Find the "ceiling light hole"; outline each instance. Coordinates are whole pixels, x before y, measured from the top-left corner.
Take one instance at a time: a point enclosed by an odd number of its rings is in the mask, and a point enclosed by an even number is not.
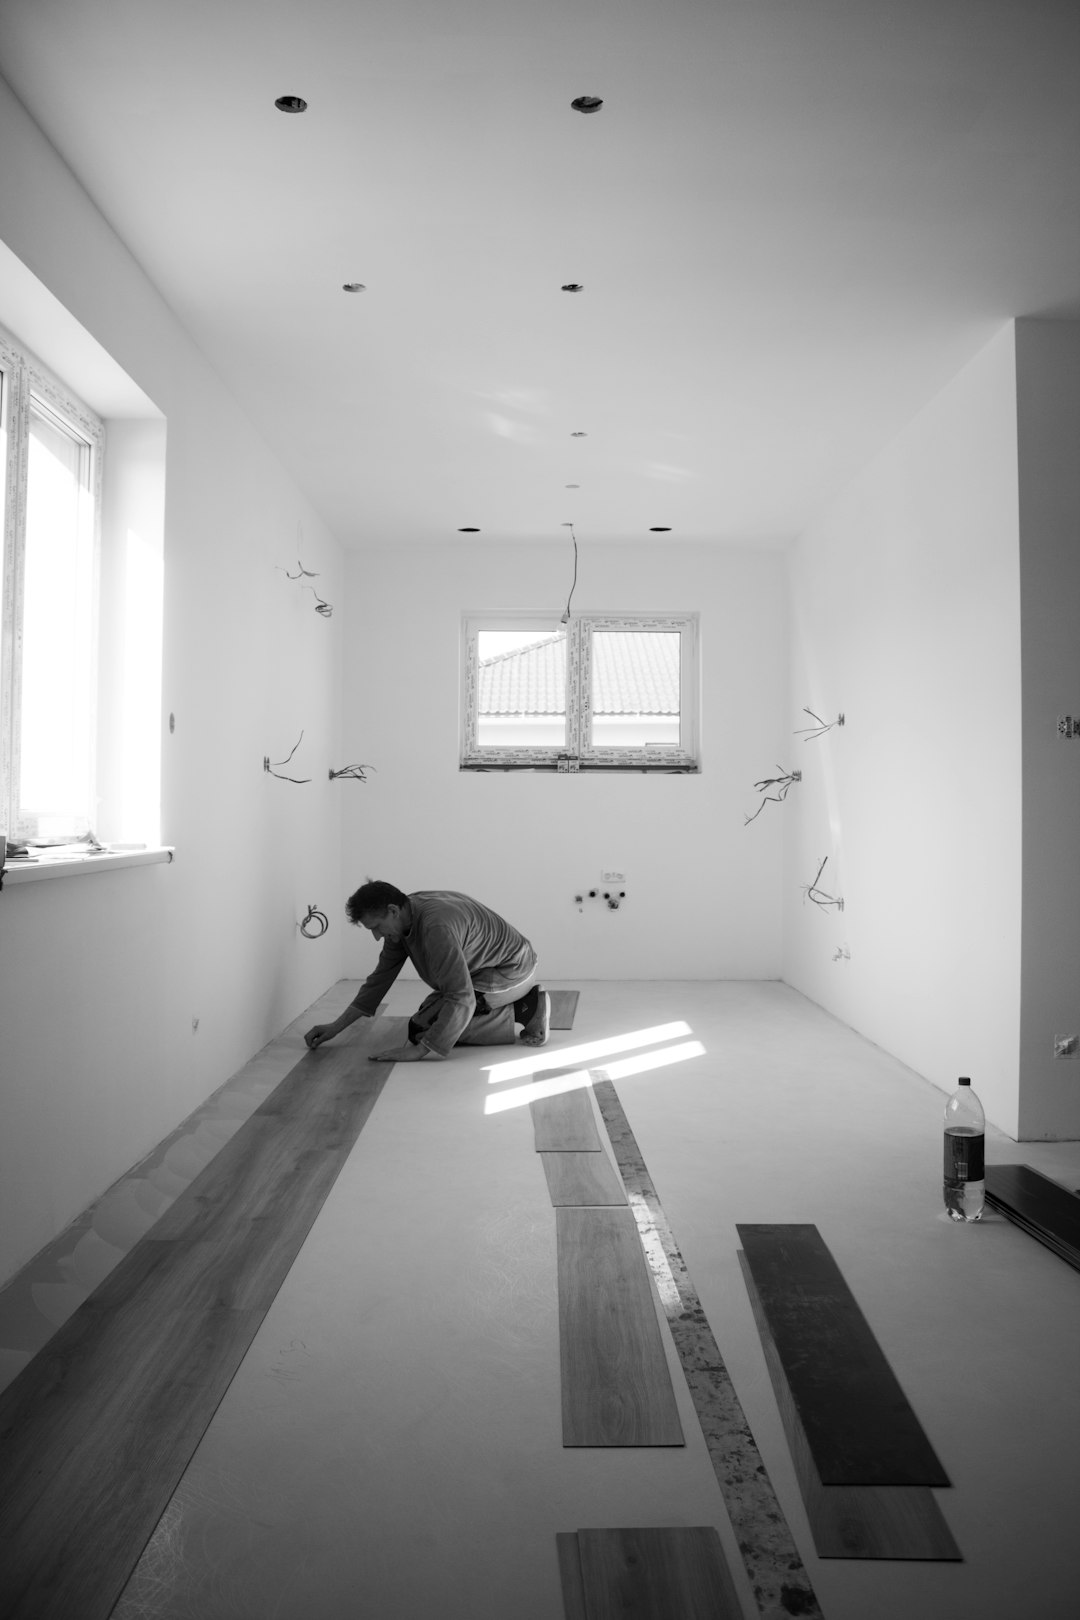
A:
[[[570,437],[584,437],[588,436],[586,432],[581,430],[576,430],[571,433]]]
[[[466,526],[464,527],[459,527],[457,532],[464,533],[476,533],[481,532],[478,527]]]
[[[650,532],[658,533],[661,532],[671,532],[671,526],[651,526]]]
[[[572,108],[578,112],[587,114],[597,112],[602,106],[604,101],[600,97],[589,95],[576,97],[571,103]]]
[[[301,97],[294,95],[285,95],[275,99],[275,107],[285,113],[298,114],[307,110],[308,102]]]
[[[580,484],[572,483],[565,486],[568,489],[580,489]]]
[[[342,290],[348,293],[359,293],[366,290],[365,284],[357,282],[349,282],[342,284]]]
[[[561,290],[571,293],[580,293],[583,289],[583,284],[577,283],[562,284]]]

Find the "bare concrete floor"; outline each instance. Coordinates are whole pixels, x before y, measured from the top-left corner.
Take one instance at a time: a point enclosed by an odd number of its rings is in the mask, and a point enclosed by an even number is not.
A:
[[[946,1620],[961,1612],[989,1620],[1065,1620],[1078,1612],[1080,1465],[1080,1275],[999,1216],[956,1227],[941,1210],[941,1092],[785,986],[774,983],[613,983],[583,982],[574,1030],[554,1032],[544,1056],[682,1020],[703,1054],[616,1080],[617,1090],[699,1294],[827,1620]],[[485,1113],[488,1099],[522,1080],[492,1081],[488,1066],[526,1054],[525,1048],[457,1051],[448,1062],[396,1068],[118,1605],[113,1620],[562,1620],[555,1533],[588,1526],[717,1525],[749,1620],[757,1613],[678,1360],[664,1329],[687,1445],[665,1450],[565,1451],[561,1444],[554,1217],[526,1105]],[[836,1258],[954,1484],[936,1495],[963,1554],[962,1565],[817,1560],[739,1267],[736,1222],[815,1222]],[[176,1141],[202,1141],[205,1151],[302,1056],[302,1029],[337,1012],[354,988],[343,982],[253,1061]],[[1080,1143],[1020,1145],[989,1131],[988,1158],[1030,1163],[1072,1188],[1080,1186]],[[152,1163],[114,1193],[116,1243],[121,1210],[148,1208]],[[411,1011],[420,987],[398,984],[389,1015]]]

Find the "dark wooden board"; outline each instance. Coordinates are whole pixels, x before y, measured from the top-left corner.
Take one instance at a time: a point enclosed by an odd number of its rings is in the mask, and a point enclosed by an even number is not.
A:
[[[986,1165],[986,1198],[989,1203],[1076,1268],[1080,1270],[1080,1198],[1025,1164]]]
[[[745,1280],[818,1556],[828,1558],[958,1561],[962,1557],[929,1486],[823,1485],[817,1470],[744,1252],[738,1254]]]
[[[365,1043],[355,1040],[308,1053],[0,1396],[0,1614],[7,1620],[107,1620],[393,1068],[367,1062]]]
[[[584,1084],[575,1089],[533,1101],[529,1105],[534,1127],[535,1148],[539,1152],[573,1151],[578,1152],[601,1152],[601,1144],[594,1114],[589,1084]],[[547,1073],[538,1078],[551,1078]]]
[[[618,1176],[604,1152],[559,1152],[542,1152],[541,1157],[553,1206],[585,1206],[626,1205],[626,1192]]]
[[[771,1334],[823,1485],[948,1485],[950,1481],[829,1250],[814,1225],[739,1224],[737,1228]]]
[[[670,1446],[684,1442],[648,1274],[632,1212],[627,1208],[563,1208],[556,1209],[563,1433],[563,1446]]]
[[[577,1535],[587,1620],[742,1620],[742,1610],[724,1556],[718,1532],[713,1526],[678,1527],[615,1529],[581,1529]]]
[[[565,1030],[572,1029],[580,993],[576,990],[551,990],[549,994],[551,1003],[550,1028]]]

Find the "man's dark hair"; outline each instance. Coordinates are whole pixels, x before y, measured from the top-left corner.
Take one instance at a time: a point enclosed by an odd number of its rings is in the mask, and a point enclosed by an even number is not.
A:
[[[346,902],[346,912],[352,924],[359,924],[362,916],[369,915],[380,917],[385,916],[390,905],[405,906],[408,896],[388,882],[368,880]]]

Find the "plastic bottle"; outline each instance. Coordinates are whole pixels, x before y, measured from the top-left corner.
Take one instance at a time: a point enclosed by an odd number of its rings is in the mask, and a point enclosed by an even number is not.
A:
[[[961,1077],[946,1106],[944,1118],[944,1203],[948,1214],[952,1220],[970,1222],[979,1220],[983,1214],[985,1187],[985,1117],[983,1108],[967,1077]]]

